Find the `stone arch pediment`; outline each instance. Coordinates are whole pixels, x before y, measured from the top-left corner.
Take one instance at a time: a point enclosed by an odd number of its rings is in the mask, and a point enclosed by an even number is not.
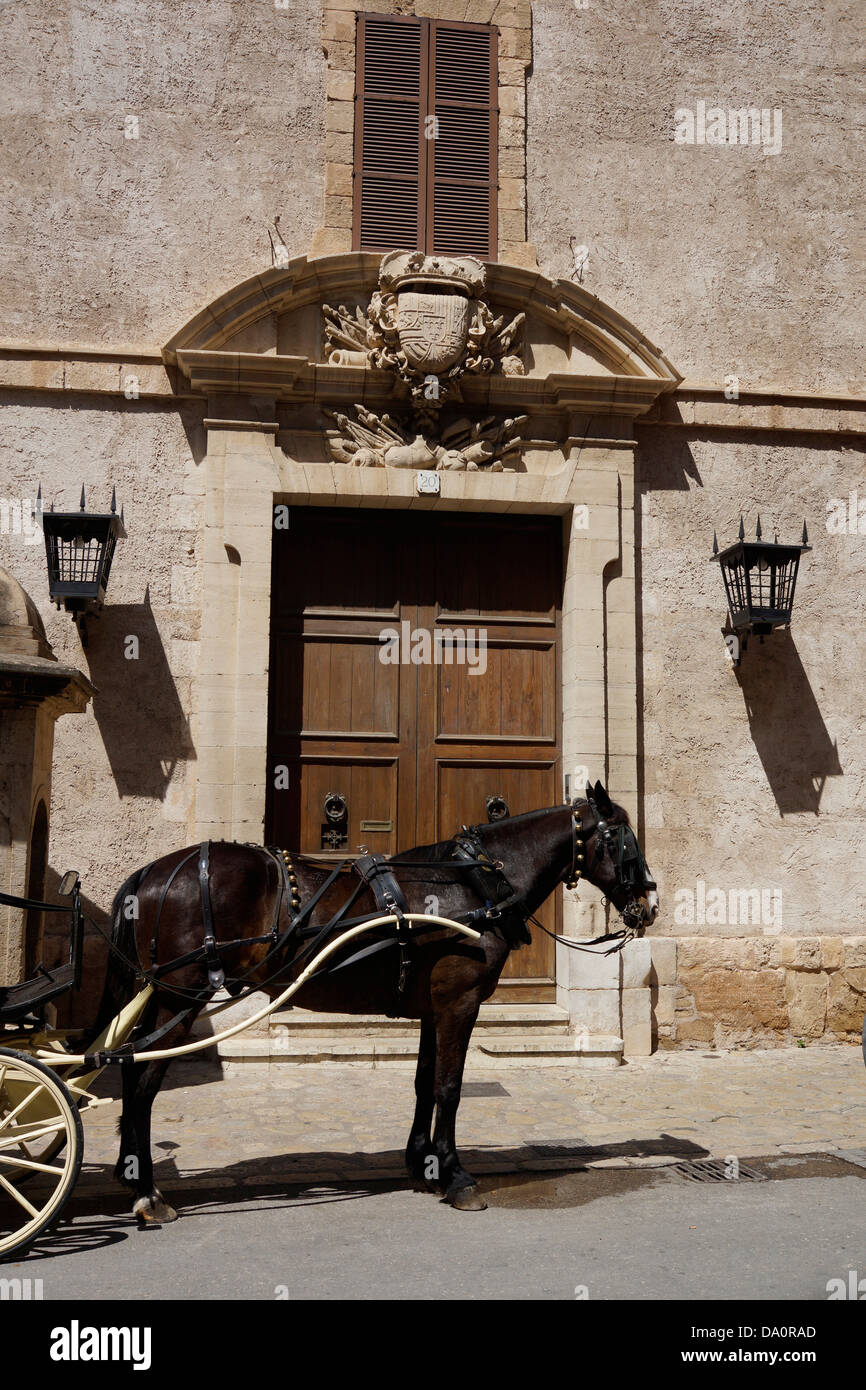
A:
[[[238,284],[201,309],[163,348],[164,358],[195,391],[255,391],[285,399],[342,394],[325,344],[323,305],[344,307],[352,314],[368,305],[378,286],[382,256],[358,252],[315,258],[299,257]],[[494,313],[525,314],[522,377],[488,378],[490,403],[501,385],[509,402],[520,396],[550,404],[570,400],[582,379],[584,403],[600,409],[606,402],[616,414],[642,414],[660,393],[674,389],[682,378],[665,355],[622,315],[576,284],[510,265],[490,263],[485,266],[484,296]],[[354,395],[360,383],[375,392],[375,382],[360,382],[357,376],[375,374],[375,368],[349,361],[335,370],[353,376]]]
[[[209,418],[249,418],[249,412],[266,412],[284,453],[299,460],[368,467],[497,472],[556,471],[574,441],[593,433],[627,436],[631,420],[647,413],[660,395],[675,388],[681,378],[666,356],[620,314],[578,286],[521,268],[462,256],[428,256],[416,251],[395,251],[383,256],[361,253],[297,259],[243,282],[202,309],[163,349],[183,388],[210,400]]]

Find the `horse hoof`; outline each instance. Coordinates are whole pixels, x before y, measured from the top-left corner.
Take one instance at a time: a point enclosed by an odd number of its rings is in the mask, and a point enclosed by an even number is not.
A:
[[[178,1214],[165,1200],[159,1191],[155,1190],[153,1194],[138,1199],[135,1203],[133,1209],[133,1215],[144,1225],[158,1225],[167,1224],[178,1219]]]
[[[455,1208],[462,1211],[481,1211],[487,1209],[487,1204],[476,1186],[458,1188],[452,1193],[447,1194],[444,1200]]]

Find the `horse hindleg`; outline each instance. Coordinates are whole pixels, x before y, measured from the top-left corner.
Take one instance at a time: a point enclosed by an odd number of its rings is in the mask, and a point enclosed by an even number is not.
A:
[[[444,1193],[444,1200],[461,1210],[485,1210],[487,1204],[478,1193],[476,1180],[461,1166],[455,1142],[456,1115],[459,1104],[466,1054],[471,1034],[477,1018],[479,1005],[475,1003],[461,1011],[455,1008],[436,1016],[436,1061],[434,1091],[436,1106],[436,1122],[433,1137],[433,1150],[438,1163],[438,1182]]]
[[[431,1152],[430,1130],[434,1107],[434,1088],[436,1053],[436,1030],[431,1017],[421,1019],[419,1047],[415,1079],[416,1106],[411,1130],[405,1153],[405,1161],[410,1177],[417,1182],[430,1184],[429,1159]]]

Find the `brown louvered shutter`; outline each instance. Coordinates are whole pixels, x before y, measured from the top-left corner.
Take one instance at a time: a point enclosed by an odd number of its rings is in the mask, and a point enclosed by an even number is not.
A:
[[[355,249],[384,251],[398,247],[447,254],[474,254],[484,259],[495,259],[497,215],[497,72],[496,31],[486,26],[363,14],[358,17],[356,83],[353,245]],[[436,118],[437,138],[424,138],[431,116]]]
[[[431,23],[429,70],[429,104],[438,121],[438,138],[428,142],[426,242],[428,251],[445,254],[473,254],[484,259],[496,258],[497,107],[497,63],[495,31],[483,25]]]
[[[417,20],[362,14],[359,18],[356,66],[354,226],[353,243],[356,249],[383,251],[397,247],[422,248],[424,232],[422,192],[425,170],[423,123],[426,104],[427,67],[423,27]]]

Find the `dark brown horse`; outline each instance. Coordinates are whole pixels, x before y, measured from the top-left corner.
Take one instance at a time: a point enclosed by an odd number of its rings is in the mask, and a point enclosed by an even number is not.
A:
[[[484,1209],[473,1178],[461,1165],[455,1143],[455,1122],[468,1043],[481,1005],[493,993],[510,952],[529,940],[527,921],[560,882],[574,886],[581,874],[605,894],[632,928],[652,920],[657,909],[656,890],[624,812],[597,782],[586,799],[478,826],[450,840],[399,854],[387,862],[409,911],[470,920],[481,935],[477,942],[449,930],[414,929],[409,945],[401,945],[390,928],[340,948],[292,1001],[318,1011],[390,1015],[421,1021],[415,1114],[406,1150],[408,1174],[460,1209]],[[349,869],[334,878],[330,867],[293,855],[290,875],[283,874],[279,856],[259,846],[213,841],[207,851],[206,890],[202,893],[200,848],[179,850],[132,874],[116,895],[113,910],[112,953],[100,1015],[100,1027],[156,972],[158,984],[135,1035],[147,1047],[176,1047],[184,1041],[197,1014],[214,992],[222,966],[231,991],[245,985],[277,995],[298,975],[316,952],[351,920],[380,913],[373,889]],[[124,1063],[120,1157],[114,1174],[137,1194],[133,1210],[143,1220],[165,1222],[176,1217],[154,1184],[150,1132],[152,1106],[169,1061]],[[202,950],[209,923],[220,949]],[[159,968],[185,957],[187,962],[160,975]]]

